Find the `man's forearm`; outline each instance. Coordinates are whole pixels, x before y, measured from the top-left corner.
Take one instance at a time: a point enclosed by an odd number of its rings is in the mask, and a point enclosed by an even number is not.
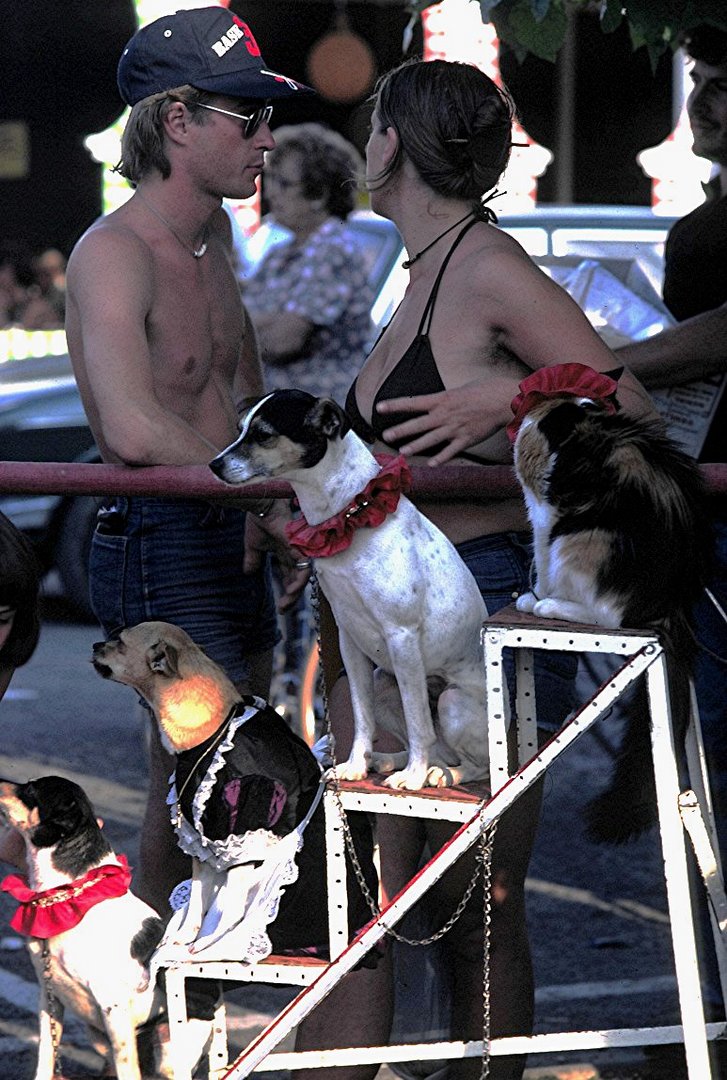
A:
[[[253,319],[258,340],[264,360],[269,363],[282,365],[300,356],[314,328],[308,320],[292,312],[262,313],[255,315]]]
[[[727,304],[718,308],[693,317],[646,340],[625,345],[615,350],[616,354],[628,367],[645,387],[655,389],[677,385],[727,370]]]

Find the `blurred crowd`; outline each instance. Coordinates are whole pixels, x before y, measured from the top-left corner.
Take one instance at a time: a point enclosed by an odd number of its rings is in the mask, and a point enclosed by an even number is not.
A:
[[[19,327],[26,330],[49,330],[63,328],[65,313],[65,281],[66,259],[61,252],[53,248],[48,248],[35,254],[19,242],[11,241],[0,242],[0,328]]]

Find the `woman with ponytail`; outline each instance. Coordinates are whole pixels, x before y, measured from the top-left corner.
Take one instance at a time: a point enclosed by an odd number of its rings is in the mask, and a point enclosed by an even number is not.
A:
[[[408,62],[382,77],[376,91],[367,151],[367,183],[372,209],[397,225],[409,255],[403,265],[412,272],[403,300],[373,348],[349,392],[345,408],[355,430],[379,452],[404,452],[415,462],[505,464],[512,460],[505,430],[519,382],[536,369],[572,361],[606,372],[620,366],[573,300],[532,262],[515,240],[497,227],[492,201],[510,156],[515,109],[509,94],[472,65],[436,60]],[[493,851],[490,905],[490,1030],[493,1037],[529,1033],[533,1022],[533,980],[525,913],[524,883],[539,814],[540,789],[536,786],[523,795],[499,822]],[[490,615],[530,588],[531,540],[522,499],[452,498],[427,502],[416,498],[418,505],[454,543],[479,584]],[[483,896],[479,881],[463,911],[440,941],[443,964],[440,981],[450,1002],[452,1039],[478,1040],[483,1032]],[[382,814],[379,821],[382,880],[390,898],[413,877],[425,853],[439,850],[456,826]],[[549,652],[537,657],[535,667],[538,721],[543,731],[558,729],[570,709],[576,656]],[[473,849],[442,877],[420,904],[420,920],[430,933],[443,925],[457,908],[478,867]],[[339,761],[347,757],[350,714],[347,681],[341,676],[330,689],[329,699]],[[398,945],[394,955],[397,1011],[406,982],[416,988],[411,1011],[426,1014],[420,979],[408,978]],[[625,373],[618,384],[622,405],[636,412],[651,411],[648,397],[635,380]],[[520,1080],[525,1058],[497,1057],[490,1064],[491,1080]],[[447,1077],[480,1077],[481,1061],[469,1058],[448,1063]],[[335,641],[323,640],[325,670],[335,671]],[[394,749],[379,735],[376,749]]]

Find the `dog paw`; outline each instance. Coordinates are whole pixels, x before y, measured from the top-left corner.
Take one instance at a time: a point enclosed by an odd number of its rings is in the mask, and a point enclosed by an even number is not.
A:
[[[356,781],[366,779],[368,772],[367,764],[362,765],[355,761],[348,761],[343,763],[339,763],[329,770],[329,775],[336,777],[339,780]]]
[[[538,601],[534,593],[528,592],[517,597],[515,604],[517,610],[526,613],[532,613]]]
[[[558,599],[550,598],[544,598],[536,602],[532,610],[535,615],[542,618],[560,619],[569,617],[564,613],[562,604]]]
[[[445,766],[433,766],[428,770],[426,780],[426,786],[438,788],[454,787],[455,780],[452,772]]]
[[[402,770],[391,774],[384,782],[384,786],[397,790],[404,790],[413,791],[420,790],[427,785],[427,770],[423,769],[415,770]]]

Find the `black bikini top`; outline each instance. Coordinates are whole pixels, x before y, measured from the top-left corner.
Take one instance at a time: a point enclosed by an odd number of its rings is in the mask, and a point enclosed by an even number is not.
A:
[[[401,359],[379,387],[374,399],[371,424],[366,421],[359,410],[356,398],[356,379],[352,384],[346,397],[345,410],[356,434],[366,442],[372,443],[378,440],[384,442],[383,433],[388,428],[422,414],[404,412],[384,415],[379,414],[376,407],[380,401],[402,396],[419,395],[437,393],[445,390],[432,350],[429,335],[434,308],[441,281],[449,261],[457,246],[478,219],[473,219],[467,223],[457,235],[439,270],[423,312],[417,334]],[[491,464],[487,459],[465,452],[461,452],[458,456],[482,464]],[[427,456],[434,456],[446,446],[444,442],[427,450]],[[376,347],[390,323],[386,323],[372,348]],[[386,443],[396,450],[406,439]]]

